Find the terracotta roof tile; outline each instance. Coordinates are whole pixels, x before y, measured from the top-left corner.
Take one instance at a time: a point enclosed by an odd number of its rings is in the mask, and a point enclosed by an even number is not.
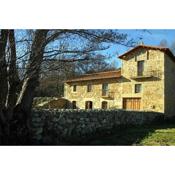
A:
[[[119,78],[121,77],[121,69],[117,69],[119,70],[111,71],[101,72],[89,74],[85,74],[81,76],[71,79],[70,79],[66,81],[64,81],[68,83],[73,82],[86,81],[93,80],[104,79]]]
[[[125,56],[138,49],[139,48],[144,48],[148,49],[159,50],[164,52],[168,55],[169,55],[172,60],[175,61],[175,57],[172,52],[171,52],[169,48],[165,47],[154,46],[144,45],[139,45],[135,47],[130,50],[119,56],[117,56],[121,59],[126,59]]]

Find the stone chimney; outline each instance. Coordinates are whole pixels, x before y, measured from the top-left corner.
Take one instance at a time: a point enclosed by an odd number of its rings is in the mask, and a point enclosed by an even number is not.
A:
[[[138,45],[144,45],[144,43],[142,39],[144,38],[140,37],[138,43]]]
[[[141,39],[141,41],[139,41],[138,45],[144,45],[144,43]]]

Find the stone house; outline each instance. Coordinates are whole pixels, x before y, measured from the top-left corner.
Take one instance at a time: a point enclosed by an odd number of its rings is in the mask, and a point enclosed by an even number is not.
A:
[[[167,48],[150,46],[144,45],[139,45],[134,48],[119,56],[121,60],[122,64],[121,68],[117,70],[97,73],[88,74],[72,79],[67,80],[65,83],[64,94],[65,98],[72,102],[73,108],[88,109],[94,108],[95,109],[106,108],[110,109],[114,108],[130,110],[155,111],[164,113],[167,115],[175,115],[175,58],[171,51]]]

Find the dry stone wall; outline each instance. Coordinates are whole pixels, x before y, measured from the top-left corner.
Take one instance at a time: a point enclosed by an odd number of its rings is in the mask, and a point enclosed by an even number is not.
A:
[[[138,125],[149,124],[156,121],[164,119],[163,113],[147,112],[126,111],[122,110],[34,110],[32,116],[33,116],[31,125],[32,123],[33,140],[34,144],[51,144],[55,145],[64,144],[73,144],[86,143],[87,139],[97,134],[105,132],[109,132],[113,129],[122,126]]]

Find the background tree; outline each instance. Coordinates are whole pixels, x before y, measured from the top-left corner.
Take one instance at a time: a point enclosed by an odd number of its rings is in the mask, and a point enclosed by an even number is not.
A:
[[[164,47],[168,47],[168,43],[166,39],[162,39],[160,42],[159,46]]]
[[[36,89],[36,96],[41,97],[45,96],[50,97],[62,97],[64,94],[64,81],[70,78],[84,74],[102,71],[115,70],[116,66],[115,65],[108,62],[107,62],[109,58],[103,55],[99,54],[91,58],[87,58],[89,59],[84,61],[68,63],[64,62],[64,63],[56,59],[52,60],[45,60],[42,64],[41,69],[40,80],[40,84]]]
[[[174,55],[175,55],[175,42],[174,40],[171,44],[170,48]]]
[[[160,42],[159,46],[166,47],[167,47],[171,50],[174,55],[175,55],[175,41],[171,42],[173,43],[168,43],[168,42],[166,39],[162,39]]]
[[[40,77],[40,84],[36,89],[36,91],[35,96],[42,97],[46,96],[49,97],[59,97],[63,96],[64,90],[64,81],[67,79],[72,78],[78,74],[75,69],[75,64],[73,63],[67,63],[59,62],[59,60],[47,60],[42,63]]]

